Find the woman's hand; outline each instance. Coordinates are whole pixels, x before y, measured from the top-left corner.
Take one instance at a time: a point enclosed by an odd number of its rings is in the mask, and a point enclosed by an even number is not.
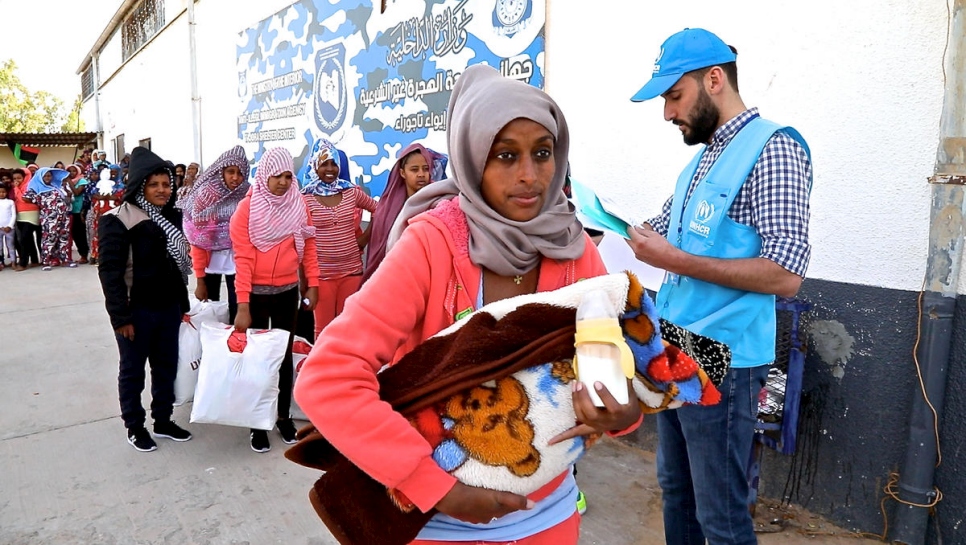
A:
[[[318,301],[318,287],[310,287],[305,290],[304,298],[308,300],[308,304],[303,304],[303,308],[308,311],[314,311],[317,305]]]
[[[469,486],[458,482],[435,506],[437,510],[454,518],[467,522],[480,524],[491,522],[497,518],[522,509],[532,509],[535,503],[522,495]]]
[[[249,303],[239,303],[234,324],[235,330],[244,333],[251,327],[252,321],[249,308]]]
[[[601,382],[595,382],[594,386],[605,407],[601,408],[594,405],[584,383],[574,380],[572,391],[573,404],[578,424],[572,428],[552,438],[548,444],[552,445],[574,437],[596,433],[625,430],[636,422],[642,413],[630,379],[627,383],[628,393],[628,404],[621,405]]]
[[[196,282],[195,297],[200,301],[208,301],[208,294],[207,287],[204,281],[204,277],[200,278],[196,278]]]
[[[126,324],[116,329],[115,333],[133,342],[135,333],[134,329],[133,324]]]

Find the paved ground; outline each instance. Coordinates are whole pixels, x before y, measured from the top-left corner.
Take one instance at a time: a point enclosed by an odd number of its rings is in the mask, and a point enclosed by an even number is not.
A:
[[[75,269],[0,271],[0,545],[95,544],[211,544],[336,544],[307,502],[307,492],[317,473],[284,460],[281,440],[273,433],[273,451],[263,455],[250,451],[246,430],[214,425],[188,424],[189,406],[176,408],[175,418],[196,434],[192,441],[178,444],[161,438],[157,452],[139,453],[127,445],[116,398],[117,353],[93,266]],[[609,439],[597,445],[581,463],[578,481],[590,499],[590,509],[583,523],[582,545],[663,544],[659,490],[654,478],[654,454]],[[830,525],[803,512],[767,508],[759,509],[764,529],[786,529],[761,535],[762,544],[862,543]],[[783,521],[783,525],[768,525],[771,520]]]

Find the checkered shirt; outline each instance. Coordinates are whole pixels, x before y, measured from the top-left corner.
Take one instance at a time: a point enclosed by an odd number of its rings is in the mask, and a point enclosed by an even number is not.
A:
[[[783,132],[777,132],[767,142],[759,158],[728,211],[728,216],[738,223],[755,228],[762,241],[760,256],[773,261],[792,273],[804,277],[811,254],[811,247],[808,240],[809,202],[812,168],[808,155],[799,143]],[[704,177],[729,143],[742,127],[759,115],[757,108],[751,108],[738,115],[717,129],[698,166],[687,193],[685,206],[699,180]],[[667,238],[673,196],[665,202],[660,215],[647,221],[655,230]]]

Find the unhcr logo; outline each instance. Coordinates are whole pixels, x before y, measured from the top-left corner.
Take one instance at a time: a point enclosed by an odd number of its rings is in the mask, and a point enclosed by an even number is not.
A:
[[[657,73],[660,72],[660,62],[664,54],[664,48],[662,47],[659,51],[659,53],[654,62],[653,73]]]
[[[710,233],[710,227],[706,225],[714,216],[716,210],[714,205],[702,199],[698,204],[695,210],[693,218],[690,222],[689,226],[689,230],[694,233],[704,237],[708,237]]]

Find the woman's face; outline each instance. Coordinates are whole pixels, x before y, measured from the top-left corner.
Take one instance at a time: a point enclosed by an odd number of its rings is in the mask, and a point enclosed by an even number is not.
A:
[[[234,190],[242,183],[243,179],[240,167],[233,165],[231,165],[224,168],[222,172],[225,185],[230,190]]]
[[[197,175],[199,170],[199,166],[195,163],[190,163],[187,168],[185,175],[186,178],[195,178]]]
[[[486,203],[506,219],[523,222],[535,218],[542,209],[555,173],[554,150],[554,137],[545,127],[529,119],[519,118],[508,123],[495,137],[485,164],[482,178],[481,193]]]
[[[338,179],[339,167],[333,159],[327,159],[319,162],[316,169],[316,174],[318,175],[319,179],[328,184],[334,183]]]
[[[51,182],[53,178],[52,173],[48,171],[49,172],[45,172],[42,178],[42,180],[46,185],[50,185]]]
[[[276,176],[270,176],[267,181],[267,185],[269,190],[273,195],[280,196],[284,195],[288,191],[292,184],[293,179],[293,175],[291,171],[286,171]]]
[[[59,161],[54,164],[54,168],[64,169],[64,163]]]
[[[160,207],[164,206],[168,201],[172,193],[171,179],[167,174],[159,173],[150,176],[145,182],[144,191],[145,200],[151,204]]]
[[[184,177],[185,172],[183,167],[179,166],[178,164],[175,168],[175,175],[180,177]]]
[[[405,183],[407,191],[407,196],[410,197],[430,182],[430,173],[428,164],[422,154],[416,150],[403,159],[404,163],[401,168],[400,172]]]
[[[23,182],[24,178],[23,174],[18,171],[16,171],[11,175],[14,185],[18,186]]]

